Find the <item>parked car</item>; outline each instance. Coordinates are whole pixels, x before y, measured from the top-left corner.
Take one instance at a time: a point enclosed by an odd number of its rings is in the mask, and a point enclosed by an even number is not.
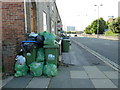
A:
[[[77,35],[74,35],[74,37],[77,37]]]

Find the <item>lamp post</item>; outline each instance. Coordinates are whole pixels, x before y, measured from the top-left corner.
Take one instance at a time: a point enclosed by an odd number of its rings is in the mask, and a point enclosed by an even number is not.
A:
[[[97,38],[99,38],[99,20],[96,21],[98,21],[97,24]],[[99,18],[99,6],[104,6],[102,4],[98,5],[96,4],[93,6],[97,6],[98,8],[98,20]]]

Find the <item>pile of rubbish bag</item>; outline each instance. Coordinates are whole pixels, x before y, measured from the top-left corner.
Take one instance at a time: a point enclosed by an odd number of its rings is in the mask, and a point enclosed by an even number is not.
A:
[[[56,40],[56,35],[45,31],[46,32],[40,32],[39,35],[44,36],[44,44],[47,44],[52,45],[50,44],[54,45],[56,41],[55,38]]]
[[[30,74],[33,76],[41,76],[42,75],[43,67],[44,62],[38,62],[40,63],[36,62],[34,62],[29,65],[30,69]]]
[[[44,50],[43,45],[55,45],[56,43],[56,35],[45,31],[46,32],[41,32],[37,34],[32,32],[32,33],[28,36],[27,41],[28,39],[27,44],[25,40],[24,42],[26,43],[22,43],[24,45],[21,45],[23,50],[22,50],[21,54],[16,56],[15,71],[17,72],[13,75],[16,77],[24,76],[27,75],[27,72],[30,71],[30,74],[33,76],[39,76],[43,75],[51,77],[56,76],[58,72],[57,71],[57,66],[54,64],[46,63],[45,57],[45,53]],[[34,50],[33,45],[35,48],[36,43],[37,44],[36,48],[37,48],[36,52],[36,56],[37,57],[33,58],[31,54],[34,54],[30,52],[32,51],[33,48]],[[35,41],[35,45],[34,42],[30,43],[31,41]],[[30,62],[31,59],[32,60],[33,61],[31,62]],[[28,58],[28,54],[29,54],[29,58]],[[34,55],[33,56],[35,56],[35,52]],[[29,63],[28,65],[28,61],[29,61]],[[36,59],[34,60],[33,60],[32,59]],[[30,59],[30,60],[29,60],[27,59]]]
[[[36,60],[37,62],[44,61],[45,57],[44,59],[44,49],[42,48],[38,48],[37,52],[37,56]]]
[[[44,75],[49,76],[47,77],[51,77],[52,75],[52,77],[57,75],[57,66],[55,64],[51,64],[47,63],[44,67]]]
[[[48,64],[44,65],[44,62],[33,62],[30,64],[29,65],[29,69],[25,62],[23,64],[22,59],[25,57],[21,58],[21,60],[18,60],[15,64],[15,68],[16,74],[15,72],[15,77],[18,77],[27,75],[27,71],[30,70],[30,74],[33,76],[41,76],[43,74],[49,77],[52,77],[57,75],[57,66],[55,64],[51,64],[47,63]],[[19,59],[19,56],[16,57],[18,57]],[[21,55],[20,58],[21,56],[22,57]]]
[[[27,75],[28,68],[25,62],[26,61],[24,57],[22,55],[18,55],[16,58],[17,62],[15,64],[15,68],[16,74],[15,72],[15,77],[23,76]]]

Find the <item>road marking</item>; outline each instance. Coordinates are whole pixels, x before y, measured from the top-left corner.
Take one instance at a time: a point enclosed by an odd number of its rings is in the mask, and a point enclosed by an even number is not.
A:
[[[84,45],[74,40],[70,40],[80,46],[95,56],[101,60],[105,63],[107,64],[114,69],[120,72],[120,66],[109,59],[105,57],[91,49]]]

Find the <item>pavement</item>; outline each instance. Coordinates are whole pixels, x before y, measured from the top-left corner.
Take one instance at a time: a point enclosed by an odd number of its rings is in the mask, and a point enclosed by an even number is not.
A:
[[[69,52],[70,53],[62,53],[62,59],[65,64],[64,66],[60,66],[58,69],[58,75],[54,77],[51,77],[51,78],[43,76],[39,77],[33,77],[28,74],[27,76],[23,77],[14,78],[10,81],[4,86],[3,85],[3,90],[7,88],[92,88],[90,89],[99,88],[108,88],[109,90],[112,89],[116,89],[119,87],[118,82],[120,77],[118,71],[114,70],[114,69],[103,62],[93,55],[82,48],[76,44],[72,43],[71,48]]]

